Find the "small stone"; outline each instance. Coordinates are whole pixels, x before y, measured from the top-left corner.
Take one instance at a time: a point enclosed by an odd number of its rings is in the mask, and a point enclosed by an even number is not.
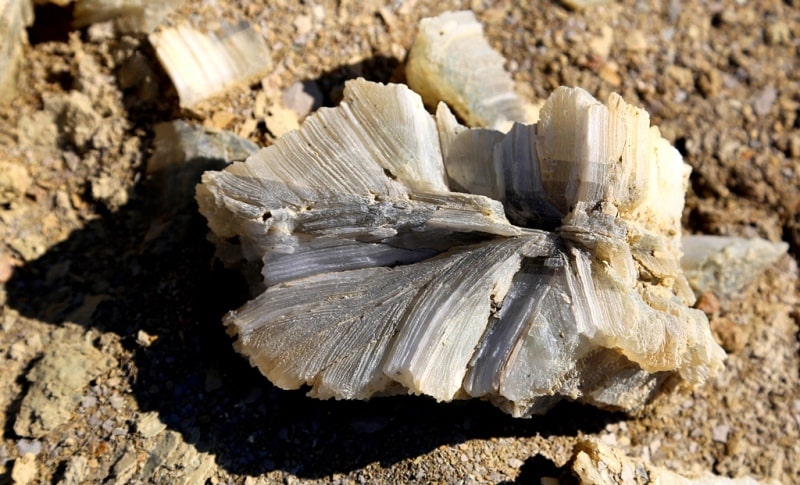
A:
[[[716,442],[725,443],[727,442],[729,433],[731,429],[731,425],[726,424],[715,426],[712,430],[712,439]]]
[[[319,87],[314,81],[298,81],[293,84],[282,93],[282,100],[285,106],[296,114],[299,119],[305,118],[308,114],[317,109],[322,105],[323,96]]]
[[[119,180],[110,176],[104,175],[91,180],[91,193],[94,200],[101,202],[110,210],[115,210],[126,204],[128,200],[128,194],[127,190]]]
[[[715,318],[710,321],[711,330],[716,339],[727,353],[734,353],[742,350],[745,346],[747,342],[749,334],[747,327],[738,325],[727,318]]]
[[[81,455],[72,457],[68,463],[62,479],[59,483],[59,485],[78,485],[87,482],[89,467],[87,458]]]
[[[30,483],[34,483],[37,477],[37,472],[36,457],[31,454],[25,454],[15,460],[11,473],[12,482],[18,485],[25,485]]]
[[[777,98],[777,89],[773,86],[768,86],[758,93],[753,100],[753,108],[755,113],[760,116],[766,116],[770,111]]]
[[[17,200],[23,197],[25,193],[31,185],[31,178],[25,166],[21,164],[0,160],[0,204],[6,204]]]
[[[618,71],[618,65],[614,62],[608,62],[603,64],[598,73],[598,76],[604,81],[613,86],[620,86],[622,83],[622,78]]]
[[[13,274],[14,270],[13,260],[8,256],[4,254],[0,253],[0,285],[10,280]]]
[[[114,464],[111,471],[111,476],[116,479],[116,483],[128,483],[135,472],[138,463],[136,450],[129,448],[125,450],[125,451]]]
[[[161,436],[153,448],[141,473],[141,476],[145,481],[152,476],[156,469],[166,462],[169,457],[176,449],[181,441],[180,434],[174,431],[168,431]]]
[[[635,52],[645,51],[649,44],[643,32],[639,30],[633,30],[626,36],[625,41],[625,46],[627,50]]]
[[[800,158],[800,135],[795,134],[790,137],[789,142],[789,148],[788,153],[790,157],[795,158]]]
[[[695,307],[710,316],[713,315],[718,314],[720,310],[720,303],[716,296],[711,292],[703,292],[698,298],[695,304]]]
[[[219,129],[228,129],[232,123],[236,120],[237,116],[236,114],[228,111],[216,111],[207,122],[212,127]]]
[[[607,25],[603,25],[601,28],[601,32],[599,36],[594,37],[588,41],[589,49],[597,55],[604,59],[609,57],[614,41],[614,32],[613,28]]]
[[[143,330],[139,329],[137,333],[136,343],[142,347],[146,348],[150,346],[154,342],[158,339],[158,336],[154,336],[149,334]]]
[[[308,34],[312,31],[313,25],[313,19],[308,15],[301,15],[297,16],[293,22],[293,26],[295,27],[297,35],[300,36],[304,36]]]
[[[157,412],[153,411],[146,413],[137,421],[136,426],[137,432],[145,438],[151,438],[157,435],[166,429],[166,425],[160,419]]]
[[[768,44],[773,45],[778,45],[786,43],[791,39],[791,31],[787,23],[783,21],[776,21],[765,28],[765,39]]]
[[[118,395],[114,395],[109,398],[109,403],[112,407],[112,408],[116,410],[120,410],[124,408],[126,403],[124,398]]]
[[[272,106],[268,111],[265,118],[267,128],[273,136],[280,137],[289,132],[299,128],[299,121],[297,115],[291,110],[282,106]]]

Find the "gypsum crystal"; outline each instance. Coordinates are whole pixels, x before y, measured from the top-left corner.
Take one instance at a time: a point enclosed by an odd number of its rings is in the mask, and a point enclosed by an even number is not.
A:
[[[563,397],[615,409],[634,410],[643,404],[668,374],[677,373],[691,384],[698,384],[721,369],[725,352],[713,341],[705,314],[689,307],[695,299],[679,266],[680,219],[689,168],[649,122],[649,116],[612,95],[606,107],[580,89],[558,88],[545,103],[538,125],[515,125],[507,135],[485,129],[465,129],[441,104],[435,117],[426,112],[419,96],[402,85],[384,85],[358,80],[347,82],[340,107],[322,109],[270,147],[220,172],[206,172],[196,194],[201,213],[206,217],[221,258],[227,263],[262,266],[263,284],[255,298],[223,319],[239,351],[277,386],[292,390],[307,385],[311,397],[357,399],[399,393],[426,394],[440,401],[473,397],[487,399],[516,417],[542,413]]]
[[[31,0],[0,0],[0,102],[12,99],[17,91],[17,79],[24,46],[28,43],[26,27],[33,23],[33,5]]]
[[[247,23],[242,21],[235,25],[226,25],[218,32],[204,34],[187,25],[181,25],[174,28],[167,28],[148,37],[156,52],[157,57],[172,81],[178,93],[181,107],[191,107],[204,100],[219,94],[232,87],[246,85],[265,76],[271,68],[272,62],[265,42],[262,36]]]
[[[441,101],[445,102],[470,126],[484,126],[505,131],[515,122],[527,122],[527,116],[523,103],[514,90],[514,84],[510,75],[504,68],[505,59],[491,47],[483,35],[483,26],[476,20],[473,11],[444,12],[439,16],[420,20],[419,31],[409,52],[405,74],[410,88],[421,95],[426,104],[433,107]]]

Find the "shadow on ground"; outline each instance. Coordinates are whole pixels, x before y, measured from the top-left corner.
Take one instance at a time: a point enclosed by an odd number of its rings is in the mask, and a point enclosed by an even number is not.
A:
[[[376,461],[386,465],[428,452],[439,446],[479,438],[542,435],[572,435],[597,431],[621,416],[570,403],[561,404],[546,416],[527,420],[512,419],[486,403],[473,401],[441,404],[419,397],[382,398],[367,403],[311,400],[298,391],[289,392],[276,389],[233,350],[220,322],[223,313],[243,303],[248,291],[239,275],[222,269],[213,259],[213,248],[206,241],[206,222],[198,215],[190,190],[167,198],[183,198],[167,211],[156,202],[164,199],[163,188],[147,182],[132,202],[115,213],[93,221],[35,261],[18,270],[7,284],[8,303],[26,316],[57,324],[69,320],[89,328],[116,333],[133,356],[130,387],[142,411],[156,410],[169,427],[181,433],[186,441],[215,455],[218,464],[233,474],[256,475],[278,468],[303,477],[317,477],[354,470]],[[351,70],[342,70],[317,81],[323,86],[335,87]],[[149,347],[141,347],[136,341],[139,330],[158,337]]]

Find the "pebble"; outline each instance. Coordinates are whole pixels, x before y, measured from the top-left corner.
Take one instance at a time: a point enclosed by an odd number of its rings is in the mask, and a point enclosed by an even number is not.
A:
[[[712,438],[715,442],[724,443],[728,442],[728,436],[731,430],[731,426],[727,424],[722,424],[724,425],[719,425],[712,428]]]
[[[764,116],[768,114],[777,98],[777,89],[773,86],[768,86],[755,95],[753,102],[753,109],[756,114],[760,116]]]
[[[83,456],[78,455],[71,458],[68,463],[63,476],[62,480],[57,483],[60,485],[79,485],[86,482],[88,477],[89,467],[88,460]]]
[[[7,204],[16,200],[24,196],[31,184],[31,178],[25,166],[17,163],[0,160],[0,204]]]
[[[282,99],[283,103],[286,107],[294,112],[299,119],[305,118],[308,114],[322,106],[323,96],[319,87],[314,81],[298,81],[293,84],[282,93]]]
[[[20,439],[16,444],[16,448],[20,455],[30,454],[36,456],[41,452],[42,448],[42,443],[38,440]]]
[[[0,284],[5,283],[10,280],[12,276],[14,271],[13,260],[9,257],[4,254],[0,253]]]
[[[161,421],[157,412],[153,411],[143,414],[136,423],[136,431],[145,438],[151,438],[157,435],[166,429],[166,425]]]
[[[284,106],[276,105],[269,108],[265,117],[265,120],[267,128],[273,136],[280,137],[291,131],[299,129],[299,122],[297,114]]]
[[[26,485],[30,483],[34,483],[38,474],[37,470],[36,457],[30,454],[25,454],[15,460],[11,473],[11,478],[12,482],[18,485]]]

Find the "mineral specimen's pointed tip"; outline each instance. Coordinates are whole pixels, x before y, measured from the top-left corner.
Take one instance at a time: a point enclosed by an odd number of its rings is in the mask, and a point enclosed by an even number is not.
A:
[[[205,175],[197,195],[201,212],[207,217],[220,253],[233,262],[242,260],[261,270],[266,290],[224,320],[237,339],[236,348],[276,384],[287,389],[311,385],[310,396],[361,399],[405,391],[444,401],[471,396],[487,399],[517,417],[543,412],[560,399],[574,399],[604,407],[633,410],[647,400],[667,375],[676,372],[695,385],[719,371],[725,354],[712,338],[704,313],[688,307],[694,300],[679,264],[680,215],[688,170],[678,154],[650,127],[648,115],[613,96],[605,106],[580,89],[560,88],[545,103],[537,126],[516,125],[509,133],[463,128],[443,106],[431,117],[416,94],[404,87],[356,80],[347,83],[341,106],[317,111],[301,127],[241,163]]]

